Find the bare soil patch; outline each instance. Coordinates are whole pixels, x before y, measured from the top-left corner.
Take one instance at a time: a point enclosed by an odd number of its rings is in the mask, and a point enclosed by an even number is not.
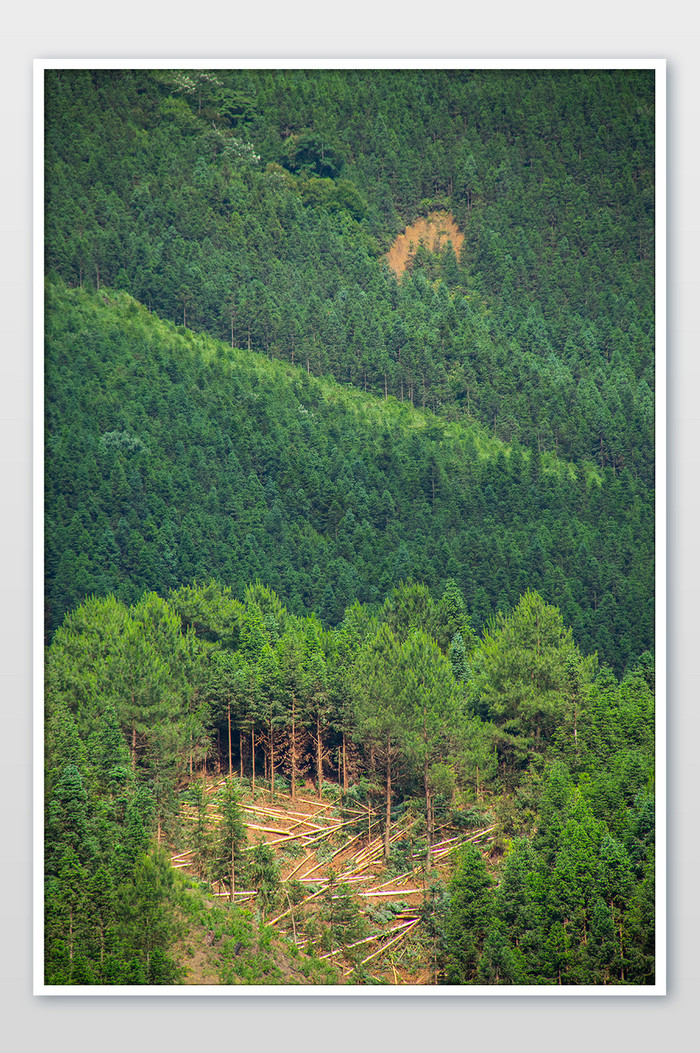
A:
[[[399,277],[405,271],[409,261],[422,241],[426,249],[431,252],[439,252],[445,249],[447,243],[451,242],[456,255],[458,256],[464,240],[464,235],[459,229],[453,215],[447,211],[435,211],[424,217],[420,217],[395,239],[386,257],[389,265]]]
[[[408,811],[392,824],[390,845],[403,848],[404,865],[398,874],[386,865],[384,858],[384,838],[375,812],[342,802],[340,794],[321,800],[311,796],[309,786],[293,800],[285,793],[270,794],[268,789],[242,795],[241,806],[250,846],[259,841],[271,848],[278,864],[283,891],[275,911],[265,919],[268,925],[300,947],[314,942],[318,956],[338,969],[340,982],[351,982],[353,963],[363,965],[375,979],[394,985],[434,983],[430,964],[432,949],[421,920],[429,882],[436,878],[448,881],[458,848],[471,841],[485,848],[492,840],[493,826],[466,832],[442,827],[431,850],[432,870],[426,874],[420,821]],[[348,945],[349,957],[338,947],[330,951],[319,940],[324,925],[323,912],[339,885],[351,890],[352,898],[365,922],[365,935]],[[178,957],[187,970],[186,984],[211,983],[219,965],[215,948],[202,946],[204,931],[189,933],[188,947],[183,940]],[[217,796],[226,781],[220,777],[206,780],[207,824],[214,831],[221,820]],[[192,850],[172,854],[172,865],[198,879]],[[256,890],[236,890],[237,905],[255,911]],[[209,895],[218,903],[228,904],[228,894],[223,885],[213,884]],[[285,975],[291,968],[288,982],[302,982],[282,956],[277,965]],[[185,827],[195,819],[192,808],[183,804],[182,817]]]

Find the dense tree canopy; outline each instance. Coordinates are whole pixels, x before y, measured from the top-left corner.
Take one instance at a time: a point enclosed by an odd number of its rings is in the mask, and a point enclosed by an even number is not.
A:
[[[379,394],[389,393],[445,415],[475,417],[502,438],[588,460],[651,483],[653,473],[654,181],[653,71],[221,70],[192,86],[192,71],[48,71],[46,84],[47,268],[73,286],[125,288],[160,316]],[[392,237],[419,215],[436,207],[450,207],[466,237],[460,254],[416,252],[414,264],[398,282],[382,259]]]
[[[384,869],[421,873],[420,944],[433,981],[449,984],[651,984],[655,970],[654,660],[654,75],[652,70],[64,70],[47,71],[45,86],[45,973],[48,984],[172,984],[183,978],[172,949],[194,901],[176,880],[167,855],[184,847],[202,888],[217,882],[234,948],[251,942],[249,921],[234,903],[242,884],[255,898],[258,949],[263,953],[270,916],[317,895],[282,879],[271,845],[248,843],[240,796],[301,794],[361,805],[343,824],[356,840],[380,830]],[[351,885],[331,875],[317,914],[328,959],[364,944],[365,927]],[[440,829],[472,830],[477,817],[493,835],[489,848],[464,841],[444,882],[433,875]],[[408,244],[405,270],[389,265],[397,235],[445,222],[456,238]],[[304,975],[330,976],[308,937]],[[210,818],[207,777],[218,779],[216,824]],[[395,831],[409,815],[412,840],[397,843]],[[238,978],[232,949],[221,976]]]
[[[653,645],[653,522],[648,512],[652,491],[629,474],[570,465],[550,455],[499,442],[475,425],[451,423],[397,401],[349,393],[346,388],[163,323],[124,294],[97,295],[51,285],[47,296],[46,561],[47,629],[49,637],[67,612],[88,595],[114,593],[130,605],[142,594],[217,576],[241,602],[248,581],[258,578],[279,593],[293,613],[316,611],[326,626],[336,625],[351,602],[378,603],[399,580],[411,577],[435,596],[453,579],[464,596],[465,611],[453,610],[444,631],[468,646],[471,625],[480,630],[494,613],[511,609],[528,586],[559,607],[584,651],[594,650],[619,673]],[[438,615],[421,608],[435,600],[419,592],[389,619],[393,627],[425,615],[430,629]]]
[[[388,861],[395,808],[422,799],[426,869],[430,862],[436,816],[488,799],[499,815],[502,859],[487,860],[473,844],[458,862],[438,928],[442,945],[440,973],[446,983],[648,983],[653,976],[653,700],[642,665],[621,682],[580,655],[556,610],[528,592],[510,617],[475,641],[461,681],[427,621],[396,634],[390,623],[397,609],[415,609],[416,586],[407,582],[394,589],[378,615],[355,604],[335,630],[324,631],[314,615],[292,616],[268,587],[247,588],[245,605],[227,600],[227,591],[213,583],[183,587],[164,599],[151,595],[129,608],[111,598],[89,601],[66,619],[47,652],[46,794],[46,968],[50,983],[169,983],[178,977],[167,951],[172,935],[172,876],[156,842],[181,837],[184,806],[191,821],[186,834],[201,876],[223,882],[232,897],[241,880],[259,889],[261,910],[275,903],[280,880],[268,848],[248,846],[236,786],[262,784],[275,793],[275,781],[313,779],[321,796],[328,780],[348,792],[379,779],[383,801],[377,813]],[[134,747],[132,708],[120,724],[114,704],[121,689],[111,674],[122,662],[121,637],[113,633],[113,624],[131,625],[137,654],[158,637],[160,661],[141,666],[143,704]],[[201,776],[208,769],[242,776],[227,779],[216,835],[208,834]],[[189,690],[162,685],[162,670],[177,668],[187,650]],[[458,592],[449,584],[436,609],[460,607]],[[225,638],[210,631],[226,607],[231,613]],[[193,685],[200,684],[210,704],[193,708]],[[345,891],[330,913],[337,911],[354,917]],[[576,739],[572,719],[572,684],[577,694]],[[502,663],[514,665],[513,680],[504,681]],[[347,769],[348,743],[354,743],[350,776]],[[196,608],[200,636],[188,621]],[[522,642],[511,653],[513,632]]]

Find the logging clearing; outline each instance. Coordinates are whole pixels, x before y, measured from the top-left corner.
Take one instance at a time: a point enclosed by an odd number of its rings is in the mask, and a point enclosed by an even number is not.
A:
[[[344,802],[341,795],[331,802],[294,795],[294,800],[276,791],[275,798],[258,783],[255,790],[241,786],[239,808],[246,839],[243,850],[249,862],[262,850],[277,876],[276,899],[281,909],[269,911],[265,924],[297,946],[313,944],[319,958],[338,968],[340,982],[358,983],[358,976],[392,984],[423,984],[433,982],[429,967],[429,888],[437,883],[448,884],[461,846],[476,843],[487,852],[493,841],[494,822],[461,832],[444,825],[436,833],[437,840],[429,847],[425,840],[425,822],[421,813],[407,810],[391,819],[388,862],[385,856],[386,840],[382,813]],[[196,830],[220,844],[226,781],[218,778],[203,781],[200,805],[183,795],[180,814],[184,838],[193,839]],[[233,892],[225,875],[208,884],[212,899],[259,913],[265,893],[248,885]],[[173,846],[170,865],[181,873],[206,882],[207,874],[201,850]],[[356,938],[346,938],[342,909],[353,922],[347,921],[347,933],[357,933]]]

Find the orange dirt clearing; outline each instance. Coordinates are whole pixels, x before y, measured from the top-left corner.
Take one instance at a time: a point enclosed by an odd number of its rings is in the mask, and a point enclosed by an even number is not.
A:
[[[421,241],[428,251],[435,252],[443,250],[448,242],[451,242],[457,256],[464,241],[464,235],[459,229],[453,215],[447,211],[435,211],[424,217],[420,217],[396,238],[386,257],[389,266],[399,276],[405,271],[409,257],[415,252]]]

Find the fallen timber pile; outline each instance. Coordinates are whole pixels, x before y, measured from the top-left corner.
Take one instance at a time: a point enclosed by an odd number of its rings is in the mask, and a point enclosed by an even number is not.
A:
[[[427,887],[436,878],[448,881],[458,850],[469,843],[485,847],[493,840],[495,824],[459,833],[447,825],[436,831],[441,840],[420,849],[425,823],[408,812],[393,822],[388,841],[390,851],[398,843],[409,868],[389,878],[386,871],[384,834],[376,815],[366,808],[351,808],[340,803],[297,796],[293,800],[258,789],[255,798],[246,797],[239,803],[249,840],[248,851],[261,844],[272,850],[282,883],[277,915],[266,920],[267,925],[277,928],[296,943],[309,937],[303,933],[323,929],[331,902],[350,893],[357,915],[364,918],[365,930],[361,938],[326,951],[320,957],[340,964],[346,979],[357,968],[370,966],[373,976],[397,983],[426,982],[413,980],[416,957],[415,936],[420,938]],[[209,837],[215,836],[221,820],[219,792],[226,786],[226,779],[207,783],[200,806],[186,800],[180,809],[186,838],[196,822],[202,824]],[[170,856],[173,868],[196,873],[198,857],[191,847]],[[255,888],[235,891],[233,901],[253,911],[259,893]],[[221,901],[232,898],[225,885],[216,884],[210,893]]]

